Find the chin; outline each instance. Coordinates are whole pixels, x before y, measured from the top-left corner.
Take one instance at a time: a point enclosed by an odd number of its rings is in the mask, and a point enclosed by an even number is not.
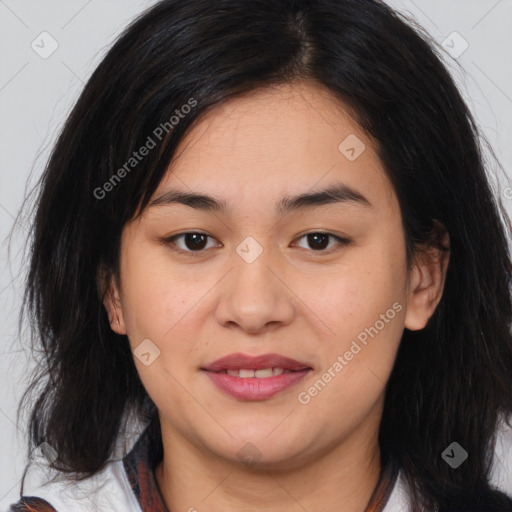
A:
[[[296,468],[298,463],[305,460],[308,444],[303,435],[295,435],[288,429],[283,432],[278,433],[276,428],[275,435],[269,434],[279,424],[274,422],[271,428],[256,429],[252,427],[250,435],[247,431],[238,431],[238,436],[234,430],[227,429],[233,434],[233,438],[228,438],[227,442],[225,437],[213,446],[211,436],[207,440],[212,452],[230,462],[238,463],[252,470],[287,470]]]

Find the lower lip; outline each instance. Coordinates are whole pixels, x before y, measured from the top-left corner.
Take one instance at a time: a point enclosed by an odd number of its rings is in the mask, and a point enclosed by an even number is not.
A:
[[[265,400],[292,386],[306,376],[310,372],[310,368],[305,370],[295,371],[271,377],[261,378],[243,378],[232,376],[226,373],[220,373],[208,371],[206,373],[218,388],[230,395],[240,400]]]

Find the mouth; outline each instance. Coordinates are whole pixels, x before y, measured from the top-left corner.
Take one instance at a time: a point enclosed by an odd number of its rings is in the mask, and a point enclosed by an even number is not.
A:
[[[244,378],[266,378],[280,375],[284,373],[290,373],[298,370],[283,369],[279,367],[270,368],[254,369],[226,369],[214,373],[221,373],[230,375],[235,377]]]
[[[265,400],[294,385],[312,371],[312,367],[299,361],[276,354],[266,354],[254,357],[239,353],[229,355],[201,368],[218,388],[225,393],[239,400]]]

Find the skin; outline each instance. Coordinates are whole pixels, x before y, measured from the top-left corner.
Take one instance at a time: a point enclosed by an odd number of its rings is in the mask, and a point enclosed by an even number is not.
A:
[[[141,380],[159,410],[165,456],[154,473],[169,510],[225,512],[250,509],[259,511],[364,512],[381,472],[378,430],[383,408],[384,392],[404,328],[423,329],[441,298],[449,258],[431,247],[407,269],[404,233],[397,197],[376,153],[376,147],[344,107],[326,89],[308,81],[259,90],[218,106],[207,114],[186,137],[154,196],[158,197],[170,187],[216,196],[228,202],[229,213],[206,212],[178,204],[153,206],[145,210],[141,218],[124,225],[120,258],[120,284],[111,279],[105,304],[115,332],[127,335],[133,351],[145,339],[151,339],[161,353],[148,367],[134,358]],[[234,351],[252,355],[275,352],[308,364],[314,370],[296,385],[264,401],[240,401],[218,390],[200,368]],[[274,206],[282,196],[315,191],[335,183],[343,183],[359,191],[371,204],[371,208],[352,202],[316,206],[310,210],[277,216]],[[308,390],[350,347],[353,340],[397,303],[403,308],[305,405],[298,401],[298,394]],[[179,254],[161,239],[192,230],[209,234],[199,254],[183,236],[173,245],[189,253]],[[349,134],[355,134],[367,147],[357,159],[351,162],[337,147]],[[248,264],[235,250],[250,235],[264,250],[254,262]],[[245,465],[236,455],[248,441],[257,447],[262,457],[254,466]],[[303,235],[324,232],[351,239],[346,247],[327,237],[323,249]]]

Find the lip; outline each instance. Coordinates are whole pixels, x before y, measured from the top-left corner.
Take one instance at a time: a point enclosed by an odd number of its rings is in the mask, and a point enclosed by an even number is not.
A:
[[[292,386],[304,378],[313,369],[307,365],[296,360],[275,354],[264,354],[256,357],[238,353],[219,359],[205,367],[201,368],[219,389],[225,393],[239,400],[255,401],[260,400],[266,400]],[[275,368],[276,366],[285,370],[290,370],[290,373],[284,373],[270,377],[262,378],[242,378],[223,373],[223,370],[233,369],[254,369]]]
[[[297,371],[311,368],[308,364],[296,360],[273,353],[264,354],[257,356],[251,356],[241,353],[234,353],[219,359],[201,369],[213,372],[217,372],[229,369],[259,369],[279,367],[288,370]]]

